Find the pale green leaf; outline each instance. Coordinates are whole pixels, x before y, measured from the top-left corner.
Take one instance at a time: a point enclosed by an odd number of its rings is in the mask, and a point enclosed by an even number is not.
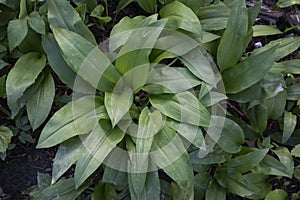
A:
[[[46,65],[46,56],[38,53],[31,52],[31,53],[26,54],[19,58],[15,65],[9,73],[7,77],[6,85],[6,89],[8,101],[8,104],[12,112],[12,118],[18,113],[19,109],[24,106],[24,102],[18,104],[18,100],[22,97],[26,89],[33,85],[38,76]]]
[[[299,158],[300,156],[300,144],[296,145],[293,149],[292,148],[291,155]]]
[[[0,126],[0,153],[2,153],[6,152],[7,149],[13,135],[13,133],[9,128],[4,126]]]
[[[206,108],[199,102],[195,95],[190,92],[186,91],[186,92],[179,93],[174,95],[167,94],[159,95],[150,95],[150,101],[153,107],[154,107],[167,116],[178,121],[178,122],[182,122],[198,126],[208,126],[210,121],[210,114]]]
[[[253,37],[263,36],[267,36],[272,35],[282,34],[282,32],[278,29],[270,25],[257,25],[253,26]]]
[[[282,8],[283,8],[291,6],[296,4],[300,4],[300,0],[278,0],[277,4],[275,5]]]
[[[285,200],[288,196],[287,192],[281,189],[274,189],[276,190],[270,192],[270,194],[269,192],[265,198],[265,200]]]
[[[89,153],[85,156],[80,157],[76,165],[75,174],[75,183],[77,188],[99,167],[107,156],[116,146],[123,138],[125,134],[121,129],[117,128],[112,129],[110,124],[108,120],[102,120],[92,131],[92,132],[85,137],[82,137],[83,143]]]
[[[65,60],[72,69],[80,76],[86,81],[90,83],[94,87],[100,90],[105,91],[112,91],[115,84],[120,77],[119,73],[116,70],[104,53],[96,46],[91,43],[79,35],[73,32],[69,31],[65,29],[55,28],[53,30],[56,41],[57,40],[58,44],[62,51]]]
[[[27,18],[22,18],[24,19],[20,19],[12,20],[10,21],[7,30],[8,41],[10,52],[11,52],[23,41],[26,36],[28,31],[27,22]]]
[[[297,123],[297,116],[290,112],[285,111],[284,114],[283,128],[283,132],[282,143],[284,143],[290,138],[294,131],[296,127]]]
[[[293,100],[298,101],[300,98],[300,84],[298,83],[299,84],[295,84],[288,86],[287,91],[287,99],[289,100]]]

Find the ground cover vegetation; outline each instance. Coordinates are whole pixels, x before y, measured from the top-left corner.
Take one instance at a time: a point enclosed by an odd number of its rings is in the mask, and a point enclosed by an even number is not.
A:
[[[277,24],[263,22],[261,13],[269,1],[217,0],[131,0],[109,1],[85,0],[0,0],[0,157],[0,199],[204,199],[208,200],[237,199],[299,199],[300,180],[300,128],[299,124],[300,104],[300,60],[298,51],[300,47],[298,1],[288,0],[273,2],[275,13],[289,13],[289,18],[277,17],[290,20]],[[30,181],[16,191],[7,192],[13,185],[13,176]],[[27,163],[34,171],[21,165],[20,161]],[[275,14],[267,19],[274,19]]]

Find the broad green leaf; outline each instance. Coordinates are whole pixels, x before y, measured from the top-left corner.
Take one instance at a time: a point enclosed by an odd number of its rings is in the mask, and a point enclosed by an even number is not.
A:
[[[24,19],[18,19],[10,21],[7,30],[8,41],[10,52],[11,52],[23,41],[26,36],[28,31],[27,22],[27,18],[22,18]]]
[[[162,67],[160,68],[155,68],[151,71],[150,71],[148,76],[147,83],[148,85],[144,86],[143,89],[151,94],[157,94],[161,93],[159,88],[162,87],[164,93],[180,93],[192,88],[201,84],[201,81],[194,76],[194,75],[190,73],[188,69],[179,67]],[[154,88],[156,88],[158,87],[158,91]]]
[[[41,38],[40,34],[37,33],[31,29],[28,29],[27,35],[26,36],[23,41],[19,44],[18,49],[23,54],[24,54],[32,52],[38,52],[42,54],[44,54],[44,51],[41,44]]]
[[[45,27],[45,23],[43,19],[37,11],[33,11],[29,16],[28,21],[29,26],[35,31],[38,33],[39,33],[43,35],[46,33]]]
[[[292,148],[291,155],[299,158],[300,156],[300,144],[296,145],[293,149]]]
[[[281,163],[285,166],[287,174],[289,174],[290,179],[293,175],[294,167],[294,162],[291,154],[289,150],[285,147],[279,147],[273,150],[273,151],[278,157]]]
[[[93,96],[87,96],[75,101],[69,103],[56,112],[49,121],[44,128],[40,136],[37,148],[44,148],[53,146],[58,144],[70,138],[75,136],[89,133],[98,123],[98,119],[107,118],[107,115],[101,98]]]
[[[239,125],[230,119],[218,116],[214,116],[209,128],[206,128],[206,131],[210,138],[216,142],[225,152],[232,153],[236,153],[240,151],[241,150],[241,146],[244,142],[244,135],[243,131]]]
[[[157,0],[136,0],[137,3],[146,11],[150,13],[154,13],[156,8],[156,4]]]
[[[92,131],[92,132],[85,137],[86,138],[82,137],[84,145],[89,153],[85,156],[80,157],[76,164],[75,175],[74,174],[76,189],[99,167],[107,156],[116,146],[123,138],[125,134],[122,130],[117,127],[113,129],[111,127],[108,120],[102,120]]]
[[[154,107],[167,116],[179,122],[182,122],[198,126],[208,126],[210,121],[210,115],[208,111],[198,100],[195,95],[188,91],[180,93],[173,95],[168,94],[158,95],[150,95],[150,101],[153,107]]]
[[[192,164],[202,165],[221,164],[231,159],[232,158],[232,154],[230,154],[221,149],[221,147],[217,146],[215,146],[212,152],[207,152],[208,149],[204,149],[196,150],[190,153],[189,154],[190,160]]]
[[[113,184],[109,184],[103,183],[100,181],[95,187],[92,196],[91,200],[113,200],[118,198],[118,194],[117,193],[112,185]]]
[[[234,194],[236,194],[242,197],[246,197],[255,194],[257,194],[260,190],[261,189],[254,184],[249,181],[246,177],[239,173],[235,172],[230,172],[230,169],[223,168],[219,168],[216,173],[216,179],[219,184],[223,187],[224,187],[230,192]]]
[[[292,175],[289,169],[282,163],[278,160],[271,156],[267,155],[266,156],[259,164],[256,171],[263,174],[268,175],[273,175],[289,177],[290,177],[291,179]]]
[[[275,5],[282,8],[283,8],[291,6],[296,4],[300,4],[300,0],[278,0],[277,4]]]
[[[288,86],[287,91],[287,99],[290,100],[296,100],[296,101],[300,99],[300,84],[298,83],[299,84],[295,84]]]
[[[191,9],[182,3],[177,1],[171,2],[173,3],[168,4],[161,9],[159,13],[162,18],[167,18],[168,22],[167,27],[173,29],[181,29],[189,32],[194,33],[200,36],[202,36],[202,28],[199,19]]]
[[[264,105],[260,104],[252,108],[247,112],[252,126],[258,133],[263,133],[267,127],[268,117],[268,113],[267,109]]]
[[[271,68],[275,60],[277,45],[276,45],[256,55],[252,55],[241,62],[235,66],[223,71],[222,75],[224,84],[226,89],[226,93],[237,93],[242,91],[252,86],[263,78],[265,75]]]
[[[300,70],[299,67],[300,63],[300,59],[291,59],[293,60],[282,61],[284,62],[276,63],[274,64],[272,70],[271,70],[273,73],[273,69],[275,74],[276,72],[281,74],[283,72],[294,74],[300,74]]]
[[[27,112],[30,123],[33,129],[34,130],[40,126],[46,119],[51,109],[55,94],[55,86],[54,81],[51,74],[49,73],[45,75],[45,77],[41,83],[41,84],[35,94],[30,98],[26,104]]]
[[[201,47],[199,46],[192,50],[186,54],[180,57],[180,59],[187,68],[196,76],[207,83],[208,84],[214,87],[216,87],[217,80],[216,79],[216,75],[214,71],[216,69],[215,64],[208,53]]]
[[[268,149],[263,149],[265,150],[255,150],[246,154],[239,156],[235,157],[227,162],[226,162],[225,166],[228,167],[234,168],[238,170],[242,173],[243,173],[247,172],[259,164],[263,159],[266,155],[268,151]]]
[[[133,102],[133,93],[132,89],[122,84],[117,84],[118,87],[114,88],[113,93],[110,93],[106,92],[105,95],[105,107],[110,118],[113,127],[119,123],[119,122],[129,110]]]
[[[262,199],[272,190],[272,186],[269,182],[269,176],[260,174],[252,173],[248,173],[242,176],[249,181],[249,183],[254,185],[260,189],[256,194],[254,194],[247,196],[247,198],[252,199]]]
[[[72,178],[68,178],[70,179],[63,179],[56,183],[52,185],[51,185],[43,190],[36,196],[33,198],[36,200],[55,199],[60,199],[69,200],[76,199],[82,192],[88,188],[91,183],[87,183],[83,185],[79,188],[75,189],[74,179]]]
[[[12,131],[7,127],[5,126],[0,126],[0,153],[2,153],[6,152],[7,149],[13,135]]]
[[[47,188],[47,187],[51,185],[51,176],[49,174],[45,174],[38,172],[37,179],[37,184],[39,188],[40,189],[42,190]]]
[[[52,177],[52,184],[56,182],[82,155],[86,155],[82,153],[85,151],[81,141],[79,137],[75,137],[66,141],[60,145],[56,154],[53,162]]]
[[[189,160],[188,156],[180,138],[176,134],[176,132],[169,128],[164,127],[161,132],[154,136],[153,144],[152,149],[150,156],[153,162],[159,167],[163,169],[165,173],[173,179],[179,186],[182,191],[183,199],[194,199],[194,179],[192,166]]]
[[[220,186],[216,181],[211,181],[208,186],[206,191],[205,198],[207,200],[226,200],[226,193],[225,189]]]
[[[94,45],[96,45],[97,44],[95,39],[92,33],[87,27],[81,19],[81,18],[77,12],[70,4],[68,1],[56,0],[47,0],[48,10],[48,18],[51,29],[58,28],[64,28],[77,33],[86,39]]]
[[[247,38],[248,34],[248,14],[246,6],[245,1],[235,0],[235,6],[231,10],[227,26],[219,44],[218,48],[217,57],[218,65],[222,71],[223,71],[231,67],[233,67],[237,64],[245,50],[247,46],[248,42]]]
[[[179,134],[187,140],[192,144],[199,148],[203,145],[204,139],[204,137],[200,127],[192,125],[185,123],[181,123],[171,119],[169,119],[166,121],[166,125],[168,126],[179,133]]]
[[[273,54],[272,57],[274,56],[275,57],[275,61],[277,61],[291,53],[296,50],[300,47],[300,37],[291,37],[287,38],[282,38],[275,40],[272,41],[265,46],[261,48],[259,48],[253,51],[252,55],[254,56],[259,54],[273,47],[278,46],[278,47]]]
[[[150,65],[149,60],[149,56],[166,23],[166,20],[160,20],[154,23],[149,27],[143,28],[142,24],[146,22],[151,19],[147,18],[145,20],[141,21],[139,25],[130,35],[128,39],[119,52],[118,57],[115,63],[117,70],[123,75],[125,74],[134,68],[145,65]]]
[[[282,32],[278,29],[270,25],[257,25],[253,26],[253,37],[263,36],[267,36],[272,35],[282,34]]]
[[[284,143],[290,138],[296,127],[297,123],[297,116],[290,112],[285,111],[284,114],[283,128],[283,132],[282,143]]]
[[[30,53],[26,54],[19,58],[15,65],[9,73],[7,77],[6,85],[6,89],[8,101],[8,104],[12,112],[12,117],[13,117],[18,113],[19,109],[23,107],[24,103],[23,105],[18,105],[17,101],[22,97],[25,90],[33,84],[34,84],[38,76],[46,65],[46,56],[38,53],[31,52],[33,53]]]
[[[87,6],[88,12],[90,12],[96,7],[98,3],[97,0],[71,0],[78,6],[80,6],[85,4]]]
[[[201,172],[203,173],[198,173],[198,174],[194,176],[194,180],[195,184],[194,189],[195,193],[195,197],[200,198],[198,199],[203,199],[205,196],[206,190],[212,178],[210,174],[206,172]]]
[[[274,189],[276,190],[270,192],[270,194],[269,192],[265,198],[265,200],[285,200],[288,196],[287,192],[281,189]]]
[[[67,64],[64,59],[60,51],[60,49],[53,35],[54,34],[48,34],[42,37],[42,42],[43,48],[45,51],[47,55],[47,57],[51,67],[58,76],[63,83],[64,83],[75,91],[81,93],[90,93],[94,92],[94,88],[93,88],[73,71]],[[76,78],[76,87],[74,87],[75,81]],[[81,88],[78,87],[81,86]]]
[[[229,98],[230,99],[237,102],[242,103],[246,103],[250,102],[254,100],[259,100],[263,98],[264,96],[264,95],[260,82],[257,82],[257,83],[246,89],[238,93],[234,94],[226,94]]]
[[[74,71],[86,81],[90,83],[94,87],[102,91],[107,91],[111,92],[115,84],[120,77],[119,73],[116,70],[104,53],[96,46],[89,42],[79,35],[73,32],[69,31],[65,29],[59,29],[55,28],[53,30],[56,41],[57,40],[58,44],[62,51],[65,60],[72,69]]]
[[[135,0],[120,0],[117,6],[116,11],[117,14],[131,3]]]
[[[264,104],[267,108],[268,114],[268,116],[274,120],[278,119],[284,112],[285,107],[286,103],[286,95],[287,95],[286,91],[282,91],[284,92],[281,92],[277,95],[274,97],[268,98],[264,100]]]

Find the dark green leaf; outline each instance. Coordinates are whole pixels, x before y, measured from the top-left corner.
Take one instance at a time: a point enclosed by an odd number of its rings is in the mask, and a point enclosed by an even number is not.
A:
[[[54,0],[47,0],[48,10],[48,18],[50,25],[51,28],[64,28],[77,33],[86,39],[94,45],[96,45],[97,44],[94,37],[92,33],[87,27],[81,19],[79,15],[76,10],[72,7],[68,1]]]
[[[136,0],[141,7],[146,11],[150,13],[154,13],[155,12],[156,4],[156,0]]]
[[[7,127],[3,126],[0,126],[0,153],[2,153],[6,152],[7,149],[13,135],[12,131]]]
[[[29,26],[35,31],[38,33],[42,34],[44,35],[46,30],[45,29],[45,23],[43,19],[37,11],[33,11],[29,16],[28,21]]]
[[[296,100],[296,101],[300,99],[300,84],[298,84],[300,83],[288,86],[287,91],[287,99],[290,100]]]
[[[277,45],[267,49],[259,54],[255,55],[252,55],[241,62],[235,66],[228,69],[223,72],[222,75],[227,94],[228,93],[237,93],[242,91],[250,87],[262,79],[265,75],[272,67],[275,60]]]
[[[270,194],[269,192],[265,198],[265,200],[285,200],[288,196],[287,192],[281,189],[277,189],[273,191],[270,192]]]
[[[247,9],[245,5],[245,1],[235,0],[235,5],[231,10],[230,15],[228,21],[227,27],[221,39],[220,43],[218,47],[217,58],[218,64],[222,72],[228,68],[235,66],[238,62],[244,52],[248,42],[247,38],[248,34],[248,14]]]
[[[285,111],[284,114],[283,128],[283,132],[282,143],[284,143],[290,138],[296,127],[297,123],[297,116],[290,112]]]
[[[107,184],[100,182],[96,185],[96,186],[92,195],[92,200],[114,200],[118,199],[118,195],[114,188],[111,184]]]
[[[264,100],[264,104],[267,108],[268,114],[268,116],[274,120],[278,119],[284,112],[285,107],[286,103],[286,95],[287,95],[286,91],[282,91],[284,92],[277,93],[279,94],[274,97],[268,98]]]
[[[203,199],[205,196],[205,192],[212,178],[209,173],[205,172],[203,172],[194,176],[195,188],[194,186],[195,196],[196,197],[200,199]]]
[[[263,133],[264,131],[267,127],[268,117],[268,113],[267,109],[264,105],[260,104],[252,108],[248,111],[249,118],[252,126],[258,133]]]
[[[207,190],[206,191],[205,199],[208,200],[226,200],[226,193],[225,189],[220,186],[216,181],[211,181],[208,186]]]

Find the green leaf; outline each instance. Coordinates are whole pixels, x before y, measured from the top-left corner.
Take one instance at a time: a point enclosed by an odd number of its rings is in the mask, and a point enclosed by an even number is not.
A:
[[[48,73],[43,80],[36,93],[28,100],[27,105],[26,103],[28,117],[31,125],[33,129],[34,130],[40,126],[46,119],[51,109],[55,94],[55,86],[54,81],[51,74],[49,73]]]
[[[118,199],[118,195],[114,188],[111,184],[107,184],[100,182],[95,186],[94,192],[93,192],[91,200],[113,200]]]
[[[255,150],[246,154],[239,156],[236,157],[226,162],[225,166],[228,167],[234,168],[238,170],[242,173],[248,172],[250,170],[259,164],[263,159],[266,155],[268,151],[268,149],[263,149],[265,150]]]
[[[123,138],[125,134],[121,129],[117,128],[112,129],[108,120],[102,120],[92,131],[92,132],[85,137],[82,136],[83,143],[87,149],[88,153],[86,156],[81,156],[76,165],[74,179],[75,177],[75,184],[77,188],[99,167],[107,156],[116,146]]]
[[[265,198],[265,200],[285,200],[288,196],[287,192],[281,189],[274,189],[276,190],[270,192],[270,194],[269,192]]]
[[[1,77],[0,78],[0,97],[3,98],[6,96],[6,92],[5,87],[6,89],[5,83],[6,79],[6,75],[5,75]]]
[[[28,23],[31,28],[38,33],[41,33],[39,34],[45,35],[46,32],[45,27],[45,23],[43,19],[37,11],[32,11],[34,12],[31,12],[28,19]]]
[[[267,108],[268,114],[268,116],[274,120],[278,119],[284,112],[285,107],[286,103],[286,95],[287,95],[286,91],[284,91],[279,93],[274,97],[268,98],[264,100],[264,104]]]
[[[236,194],[242,197],[246,197],[251,195],[256,194],[260,191],[260,188],[255,185],[256,184],[250,182],[249,179],[241,174],[234,171],[231,172],[230,169],[224,168],[219,168],[217,171],[216,178],[217,182],[223,187],[224,187],[230,192],[234,194]]]
[[[168,22],[167,27],[171,29],[181,29],[189,32],[194,33],[199,36],[202,36],[202,28],[199,19],[191,9],[182,3],[177,1],[171,2],[173,3],[168,4],[161,9],[159,13],[162,18],[167,18]]]
[[[85,190],[88,188],[91,183],[87,183],[81,186],[80,188],[76,189],[75,188],[74,179],[72,178],[68,178],[70,179],[63,179],[53,185],[51,185],[40,192],[34,199],[36,200],[55,199],[69,199],[67,200],[75,199]]]
[[[150,95],[150,101],[153,107],[154,107],[167,116],[179,122],[182,122],[198,126],[208,126],[210,121],[210,114],[207,110],[198,100],[195,95],[190,92],[186,91],[186,92],[179,93],[174,95],[167,94],[159,95]]]
[[[299,158],[300,156],[300,144],[296,145],[293,149],[292,148],[291,155]]]
[[[28,31],[27,22],[27,18],[22,18],[24,19],[20,19],[12,20],[10,21],[7,30],[8,41],[10,52],[11,52],[23,41],[26,36]]]
[[[24,18],[28,15],[27,10],[27,4],[26,6],[27,2],[26,0],[20,0],[20,8],[19,19],[23,19]]]
[[[154,13],[156,8],[156,1],[158,0],[136,0],[139,5],[146,11],[150,13]]]
[[[96,46],[89,42],[79,35],[73,32],[69,31],[65,29],[55,28],[53,30],[56,41],[57,40],[58,44],[62,51],[65,60],[72,69],[75,72],[94,87],[102,91],[106,91],[111,92],[115,84],[120,77],[119,73],[116,70],[104,53]],[[84,66],[84,70],[80,67]]]
[[[298,83],[299,84],[295,84],[288,86],[287,91],[287,99],[290,100],[295,100],[295,101],[299,100],[300,96],[300,84]]]
[[[291,6],[296,4],[300,4],[300,0],[278,0],[277,4],[275,5],[282,8],[283,8]]]
[[[273,47],[278,46],[278,47],[273,54],[272,57],[274,56],[275,57],[275,61],[277,61],[291,53],[296,50],[300,47],[300,37],[292,37],[288,38],[283,38],[275,40],[272,41],[265,46],[261,48],[259,48],[253,51],[252,55],[254,56],[259,54]]]
[[[187,140],[192,144],[199,148],[203,145],[204,139],[204,137],[200,127],[192,125],[185,123],[181,123],[174,120],[169,119],[166,121],[166,125],[176,131],[183,137]]]
[[[103,105],[102,99],[99,97],[91,96],[87,96],[75,101],[69,103],[56,112],[53,116],[45,126],[40,136],[37,148],[44,148],[54,146],[66,140],[75,136],[89,133],[98,123],[98,119],[108,118],[105,109]]]
[[[246,6],[245,1],[235,0],[235,5],[231,10],[227,26],[219,44],[218,48],[217,57],[218,65],[222,71],[236,65],[240,59],[246,48],[248,43],[248,38],[247,40],[248,32],[248,14]]]
[[[76,161],[82,156],[84,151],[84,147],[82,144],[82,142],[79,137],[75,137],[66,141],[60,145],[56,154],[53,162],[52,177],[52,184],[56,182]]]
[[[208,200],[226,200],[226,193],[225,189],[220,186],[216,181],[211,181],[208,186],[206,192],[205,199]]]
[[[294,162],[291,154],[287,148],[285,147],[279,147],[272,151],[278,156],[278,157],[281,163],[285,166],[287,174],[288,174],[290,178],[293,176],[294,166]]]
[[[161,132],[154,136],[152,148],[152,152],[150,156],[153,162],[159,167],[163,169],[165,173],[171,177],[179,186],[182,191],[183,196],[182,199],[194,199],[194,179],[192,166],[189,160],[188,156],[180,138],[176,134],[176,132],[169,128],[164,127]]]
[[[81,19],[81,18],[77,12],[70,4],[68,1],[54,0],[47,0],[48,10],[48,18],[51,29],[58,28],[64,28],[77,33],[86,39],[94,45],[96,45],[97,44],[95,39],[92,33],[87,27]]]
[[[99,5],[95,7],[92,11],[90,15],[90,16],[94,17],[98,19],[102,22],[105,23],[109,23],[107,22],[111,21],[111,17],[106,16],[102,16],[104,11],[104,7],[101,5]]]
[[[283,132],[282,143],[284,143],[290,138],[296,127],[297,123],[297,116],[290,112],[285,111],[284,114],[283,128]]]
[[[129,110],[133,102],[133,93],[132,89],[122,84],[118,84],[119,87],[114,88],[114,89],[113,93],[110,93],[106,92],[105,95],[105,107],[110,118],[113,127],[119,123],[119,122]]]
[[[116,11],[117,14],[131,3],[135,0],[120,0],[117,6]]]
[[[19,10],[20,2],[20,0],[0,0],[0,4],[2,4],[6,6],[15,10]]]
[[[242,91],[250,87],[262,79],[265,75],[272,67],[275,60],[275,52],[278,46],[276,45],[256,55],[252,55],[241,62],[235,66],[223,71],[222,75],[224,84],[226,89],[226,93],[237,93]]]
[[[269,176],[260,174],[252,173],[248,173],[244,175],[244,178],[248,180],[250,184],[252,184],[259,188],[261,190],[255,194],[253,194],[247,197],[247,198],[252,199],[262,199],[272,190],[272,186],[269,182]]]
[[[13,135],[12,131],[7,127],[5,126],[0,126],[0,153],[2,153],[6,152],[7,149]]]
[[[159,68],[155,68],[149,72],[147,83],[148,85],[144,86],[142,89],[151,94],[160,94],[161,92],[166,93],[180,93],[192,88],[201,84],[201,81],[197,79],[194,75],[190,73],[188,69],[179,67],[163,67]]]
[[[200,199],[203,199],[205,196],[206,190],[212,178],[209,173],[205,172],[201,172],[203,173],[198,173],[198,174],[194,176],[195,188],[194,186],[195,196],[196,197]]]
[[[241,146],[244,142],[244,135],[243,131],[239,125],[230,119],[218,116],[214,116],[209,128],[206,128],[206,131],[210,138],[216,142],[225,152],[232,153],[236,153],[240,151],[241,150]]]
[[[109,167],[110,166],[106,166],[104,170],[104,172],[102,180],[105,183],[111,183],[115,185],[117,190],[123,190],[128,184],[127,173],[123,172],[124,171],[114,169]]]
[[[265,36],[281,34],[283,33],[278,29],[270,25],[256,25],[254,26],[253,27],[253,37]]]
[[[212,152],[207,152],[207,149],[201,150],[197,150],[190,153],[189,154],[191,163],[193,164],[202,165],[221,164],[231,159],[233,155],[226,152],[218,146],[215,146]]]
[[[12,117],[13,117],[18,113],[19,109],[23,107],[24,104],[19,106],[18,101],[23,95],[26,89],[36,82],[35,81],[45,66],[46,64],[46,56],[38,53],[31,52],[33,53],[30,53],[26,54],[19,58],[15,65],[9,73],[7,78],[6,85],[7,96],[8,100],[8,104],[12,112]]]
[[[267,127],[268,119],[268,113],[267,109],[264,105],[260,104],[252,108],[248,111],[248,115],[252,126],[258,133],[263,133]]]
[[[88,12],[90,12],[96,7],[98,3],[97,4],[97,0],[72,0],[77,6],[86,5],[88,10]]]
[[[60,51],[60,49],[53,35],[54,34],[48,34],[42,37],[42,42],[43,48],[45,51],[47,55],[47,57],[51,67],[58,76],[63,83],[64,83],[75,91],[81,93],[90,93],[94,92],[94,88],[93,88],[73,71],[67,64],[64,60],[64,59]],[[76,87],[74,87],[75,81],[76,79]]]

